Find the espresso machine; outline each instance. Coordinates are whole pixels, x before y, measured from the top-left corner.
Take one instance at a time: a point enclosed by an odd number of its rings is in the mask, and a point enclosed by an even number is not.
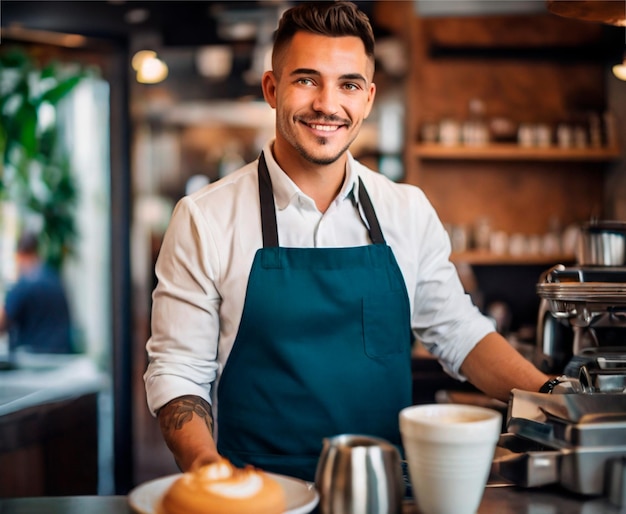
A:
[[[604,375],[622,372],[626,375],[626,222],[595,222],[582,225],[577,244],[577,264],[569,268],[559,264],[545,271],[541,276],[536,288],[540,301],[537,328],[535,364],[546,373],[561,374],[578,378],[583,372],[583,379],[587,378],[587,372],[591,372],[597,382],[596,386],[610,387],[609,382]]]
[[[606,372],[623,372],[626,376],[626,267],[604,268],[588,268],[584,267],[568,268],[558,264],[543,274],[537,290],[541,298],[540,314],[542,318],[539,324],[536,352],[538,367],[545,372],[579,377],[582,368]]]
[[[505,433],[501,435],[492,468],[494,474],[522,487],[535,487],[556,483],[566,490],[582,495],[605,496],[615,505],[626,509],[626,222],[597,222],[584,225],[579,238],[576,266],[569,267],[559,264],[543,272],[536,288],[541,300],[538,318],[536,361],[538,367],[548,373],[562,375],[563,387],[557,386],[551,394],[513,390],[508,405]]]

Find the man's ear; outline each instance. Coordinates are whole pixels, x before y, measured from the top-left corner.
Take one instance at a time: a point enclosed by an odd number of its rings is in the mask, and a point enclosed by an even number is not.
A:
[[[365,114],[364,119],[367,119],[369,115],[371,112],[376,94],[376,85],[372,82],[369,87],[369,91],[368,95],[367,104],[365,110]]]
[[[274,109],[276,108],[276,78],[273,71],[269,70],[264,72],[261,83],[262,87],[263,95],[266,102]]]

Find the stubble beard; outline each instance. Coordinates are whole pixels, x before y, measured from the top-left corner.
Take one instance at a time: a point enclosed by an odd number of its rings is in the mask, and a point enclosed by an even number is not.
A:
[[[347,152],[350,146],[358,134],[357,131],[353,136],[339,151],[332,155],[324,157],[316,155],[306,148],[305,145],[300,142],[294,132],[291,132],[287,130],[282,130],[282,134],[284,139],[289,142],[302,158],[311,163],[317,165],[329,165],[334,163],[343,155]],[[318,147],[326,147],[329,143],[328,138],[322,137],[318,137],[315,142]]]
[[[314,155],[299,143],[295,142],[294,147],[303,158],[312,164],[321,165],[330,165],[337,161],[348,149],[352,141],[351,141],[346,145],[337,153],[327,157],[323,157]],[[326,146],[329,141],[325,138],[321,137],[317,139],[317,144],[322,147]]]

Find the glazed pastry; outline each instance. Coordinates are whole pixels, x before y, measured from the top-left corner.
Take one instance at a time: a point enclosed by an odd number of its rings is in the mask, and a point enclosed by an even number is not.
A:
[[[162,510],[164,514],[283,514],[286,509],[285,493],[280,484],[264,472],[251,466],[242,469],[234,466],[225,458],[218,462],[206,465],[192,472],[186,472],[172,484],[162,499]]]

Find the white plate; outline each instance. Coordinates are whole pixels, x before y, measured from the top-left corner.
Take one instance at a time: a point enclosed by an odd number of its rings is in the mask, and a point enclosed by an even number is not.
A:
[[[131,507],[139,514],[161,514],[160,506],[162,497],[175,480],[182,474],[175,474],[152,480],[144,483],[131,490],[128,496],[128,501]],[[308,514],[314,509],[318,502],[318,495],[312,484],[298,479],[272,473],[267,473],[283,487],[286,496],[287,510],[284,514]]]

